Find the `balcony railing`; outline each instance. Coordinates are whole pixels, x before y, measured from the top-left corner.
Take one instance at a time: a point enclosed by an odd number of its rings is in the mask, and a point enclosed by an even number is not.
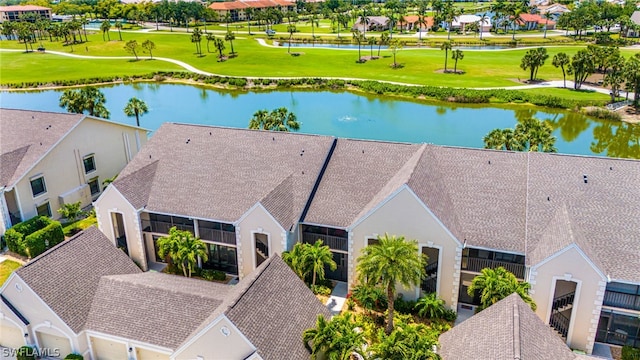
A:
[[[185,225],[173,224],[169,222],[142,220],[142,227],[144,232],[149,232],[167,234],[169,233],[169,229],[174,226],[179,230],[188,231],[194,234],[194,227],[191,225]]]
[[[501,261],[492,260],[488,259],[482,259],[476,258],[469,257],[463,258],[462,265],[462,269],[475,272],[479,272],[485,268],[489,268],[494,269],[499,267],[503,267],[510,272],[514,274],[517,278],[524,279],[525,266],[522,264],[518,264]]]
[[[603,305],[608,306],[627,309],[636,310],[640,311],[640,295],[635,295],[616,292],[610,291],[605,291]]]
[[[303,232],[303,242],[313,244],[319,239],[323,241],[324,245],[330,246],[330,249],[344,251],[348,251],[348,241],[346,238],[327,235],[313,233]]]
[[[236,245],[236,236],[235,232],[213,229],[199,228],[199,235],[200,239],[205,240],[217,242],[227,244]]]
[[[565,316],[559,312],[553,312],[550,319],[549,324],[552,327],[559,333],[561,334],[563,338],[567,338],[570,323],[570,319]]]

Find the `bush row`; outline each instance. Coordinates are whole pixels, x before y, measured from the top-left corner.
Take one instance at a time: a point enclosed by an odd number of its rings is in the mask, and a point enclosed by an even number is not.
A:
[[[35,257],[41,254],[50,248],[64,241],[64,234],[61,224],[57,221],[52,220],[47,217],[39,216],[18,224],[6,231],[5,237],[9,250],[18,254],[29,257]]]
[[[558,97],[518,91],[501,89],[489,90],[479,90],[430,86],[414,86],[393,84],[370,80],[350,80],[311,78],[279,79],[252,79],[239,77],[211,76],[186,72],[158,72],[134,77],[110,77],[55,81],[50,83],[24,83],[6,84],[5,86],[12,89],[45,86],[70,86],[96,83],[147,80],[163,81],[167,79],[180,79],[191,80],[207,84],[220,84],[242,89],[258,88],[266,86],[279,88],[304,87],[312,87],[318,89],[334,89],[355,88],[371,93],[383,95],[399,95],[417,98],[422,97],[457,103],[488,103],[492,102],[505,103],[529,103],[539,106],[554,108],[574,109],[578,107],[603,105],[602,101],[564,99]]]

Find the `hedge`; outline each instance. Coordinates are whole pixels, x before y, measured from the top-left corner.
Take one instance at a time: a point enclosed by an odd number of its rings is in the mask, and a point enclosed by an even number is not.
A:
[[[59,222],[43,216],[38,216],[24,222],[17,224],[6,231],[5,238],[10,251],[14,252],[21,255],[31,257],[35,257],[41,254],[50,248],[64,241],[64,235],[62,227]]]
[[[640,348],[634,348],[630,346],[625,346],[622,348],[621,359],[624,360],[640,360]]]
[[[83,356],[79,354],[72,353],[65,356],[64,360],[84,360],[84,358]]]

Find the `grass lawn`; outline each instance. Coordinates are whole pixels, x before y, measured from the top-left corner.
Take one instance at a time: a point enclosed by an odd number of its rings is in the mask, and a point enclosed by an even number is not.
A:
[[[515,81],[527,78],[527,72],[519,68],[520,61],[526,50],[500,51],[464,51],[465,58],[458,63],[458,69],[465,71],[465,75],[445,74],[440,71],[444,68],[444,51],[432,49],[402,50],[398,52],[396,60],[405,66],[396,70],[390,67],[393,61],[389,51],[381,51],[382,59],[357,64],[358,50],[342,50],[299,48],[291,51],[301,52],[301,56],[291,56],[285,47],[273,48],[261,46],[255,40],[239,34],[233,45],[239,57],[219,63],[212,44],[208,53],[206,40],[202,41],[203,56],[195,55],[195,46],[190,40],[190,34],[170,33],[122,33],[125,41],[135,39],[140,43],[147,39],[156,42],[155,56],[181,60],[202,70],[218,74],[237,76],[276,77],[338,77],[383,80],[417,84],[457,87],[495,87],[519,85]],[[0,58],[0,66],[2,70],[1,83],[32,81],[44,81],[56,79],[77,79],[108,75],[122,75],[147,73],[157,70],[179,70],[176,65],[161,61],[100,60],[76,59],[49,54],[29,53],[5,53]],[[89,36],[89,43],[74,46],[75,54],[101,56],[128,56],[121,41],[103,41],[101,35],[97,33]],[[553,55],[562,51],[572,56],[580,47],[548,47],[550,58],[539,71],[538,77],[546,80],[561,79],[561,71],[550,65]],[[70,52],[70,48],[57,42],[42,41],[47,50]],[[16,41],[1,41],[0,47],[18,49],[25,48]],[[361,52],[362,56],[370,56],[370,47],[364,46]],[[621,50],[625,56],[632,55],[632,50]],[[453,61],[448,58],[448,67],[453,68]],[[231,50],[227,41],[225,54]],[[549,89],[535,90],[546,93]],[[374,46],[374,56],[378,52]]]
[[[74,222],[63,224],[63,231],[66,236],[71,236],[81,230],[83,230],[89,227],[97,224],[97,220],[95,215],[92,215],[83,219],[77,220]]]
[[[17,262],[10,260],[6,260],[0,263],[0,287],[7,280],[11,273],[21,267],[21,266],[22,265]]]
[[[526,93],[538,93],[542,90],[544,90],[544,94],[558,97],[567,99],[584,100],[601,100],[605,101],[609,99],[610,101],[610,96],[605,94],[600,93],[593,91],[579,90],[556,88],[547,88],[543,89],[531,89],[519,90]]]

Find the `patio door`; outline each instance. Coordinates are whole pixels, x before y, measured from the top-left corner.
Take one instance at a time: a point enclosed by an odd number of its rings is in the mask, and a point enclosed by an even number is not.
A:
[[[116,246],[124,251],[128,256],[129,254],[127,242],[123,216],[121,213],[113,212],[112,211],[111,216],[114,237],[116,241]]]

